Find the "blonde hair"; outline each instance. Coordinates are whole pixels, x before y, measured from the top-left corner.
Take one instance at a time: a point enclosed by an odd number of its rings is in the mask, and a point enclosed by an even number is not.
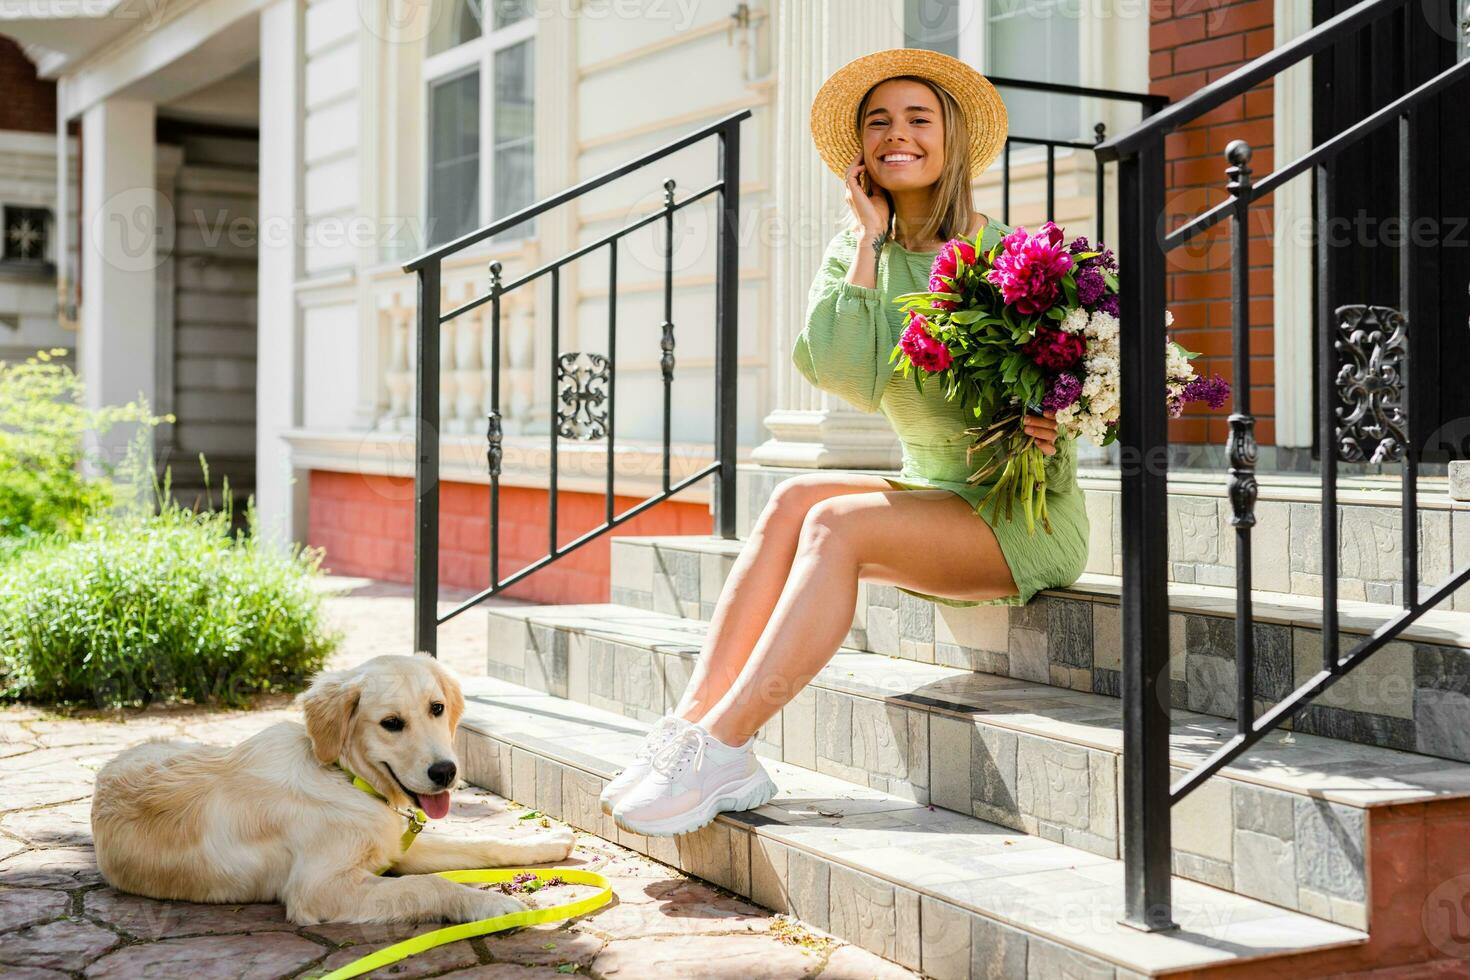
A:
[[[924,85],[934,92],[944,124],[944,160],[939,177],[935,184],[934,207],[918,231],[918,241],[947,240],[965,235],[968,231],[973,205],[969,167],[969,134],[966,119],[956,99],[942,86],[928,79],[913,75],[896,75],[874,84],[859,101],[853,123],[860,142],[862,138],[862,123],[869,99],[879,85],[895,80],[913,81]],[[889,204],[889,235],[893,235],[896,216],[891,195],[874,181],[870,185],[881,188]]]

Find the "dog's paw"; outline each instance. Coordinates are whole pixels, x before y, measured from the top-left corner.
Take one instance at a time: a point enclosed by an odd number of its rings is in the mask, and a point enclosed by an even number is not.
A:
[[[466,921],[473,921],[523,911],[529,908],[526,904],[511,896],[494,890],[484,890],[479,892],[479,896],[475,904],[469,911]]]

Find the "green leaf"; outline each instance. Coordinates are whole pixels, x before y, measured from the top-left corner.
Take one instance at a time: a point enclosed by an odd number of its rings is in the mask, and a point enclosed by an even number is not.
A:
[[[1104,269],[1103,274],[1106,285],[1112,292],[1117,293],[1119,290],[1119,282],[1116,274]]]
[[[955,323],[968,325],[973,324],[982,319],[984,315],[983,311],[973,309],[953,312],[950,316],[950,320]]]
[[[530,810],[525,813],[520,815],[517,819],[521,820],[530,820],[538,818],[542,815],[539,810]]]

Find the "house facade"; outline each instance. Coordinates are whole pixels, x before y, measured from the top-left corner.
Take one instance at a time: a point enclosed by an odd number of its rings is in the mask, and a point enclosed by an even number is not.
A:
[[[753,466],[896,468],[899,449],[885,422],[808,387],[788,359],[817,260],[844,213],[842,189],[811,148],[806,113],[820,81],[853,56],[906,43],[947,51],[997,76],[1179,98],[1311,25],[1308,1],[1022,4],[998,0],[780,0],[701,5],[677,0],[204,1],[103,3],[31,3],[0,13],[0,28],[34,64],[35,85],[55,88],[54,113],[29,116],[34,133],[0,133],[0,149],[24,146],[37,181],[0,184],[0,200],[50,211],[47,281],[1,299],[34,312],[59,296],[60,318],[43,316],[9,346],[69,346],[98,403],[145,395],[178,421],[158,433],[160,454],[182,474],[204,453],[213,475],[255,495],[264,533],[324,547],[332,570],[406,581],[411,573],[415,281],[400,266],[414,255],[743,108],[738,369],[740,458]],[[509,571],[542,555],[554,381],[548,335],[549,286],[506,298],[501,349],[504,438],[502,562]],[[480,588],[488,581],[485,437],[490,348],[488,317],[477,311],[446,325],[441,339],[442,583]],[[1263,223],[1252,276],[1257,428],[1268,467],[1311,445],[1310,385],[1280,384],[1310,364],[1310,247],[1276,235]],[[511,278],[661,207],[669,178],[676,198],[713,178],[713,151],[706,145],[676,154],[654,180],[641,171],[456,256],[443,272],[443,302],[454,306],[486,290],[492,260]],[[664,239],[658,221],[624,247],[617,304],[620,338],[617,494],[633,503],[661,480],[660,334]],[[682,210],[672,256],[677,355],[671,455],[675,478],[713,458],[713,209]],[[1310,139],[1310,77],[1298,74],[1290,86],[1265,87],[1216,120],[1170,137],[1171,190],[1182,213],[1224,194],[1223,141],[1248,131],[1258,172]],[[1098,215],[1097,161],[1084,149],[1020,144],[975,182],[976,206],[1013,224],[1053,218],[1077,234],[1117,225],[1108,171]],[[1211,258],[1219,240],[1170,273],[1177,337],[1228,378],[1228,280]],[[1013,136],[1089,141],[1137,122],[1139,106],[1109,98],[1006,89]],[[563,347],[596,350],[608,315],[606,268],[580,260],[560,277]],[[559,508],[569,536],[601,514],[605,447],[561,442]],[[606,597],[608,549],[604,540],[536,575],[514,593],[552,602]],[[709,530],[709,493],[700,484],[620,529],[645,535]],[[1188,415],[1173,430],[1180,444],[1223,444],[1222,420]],[[1281,189],[1271,209],[1279,226],[1311,214],[1309,190]],[[1107,455],[1087,457],[1106,480]]]

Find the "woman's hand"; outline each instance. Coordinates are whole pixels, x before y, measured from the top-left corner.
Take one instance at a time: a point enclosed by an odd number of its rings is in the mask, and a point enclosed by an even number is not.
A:
[[[866,170],[860,150],[846,172],[845,182],[846,190],[846,202],[855,217],[871,236],[877,236],[887,231],[889,224],[889,207],[887,198],[883,191],[869,180],[872,192],[865,191],[859,178]]]
[[[1058,434],[1057,425],[1054,419],[1055,411],[1048,410],[1042,415],[1026,414],[1024,422],[1024,430],[1026,434],[1034,438],[1045,456],[1054,455],[1057,451],[1055,444]]]

